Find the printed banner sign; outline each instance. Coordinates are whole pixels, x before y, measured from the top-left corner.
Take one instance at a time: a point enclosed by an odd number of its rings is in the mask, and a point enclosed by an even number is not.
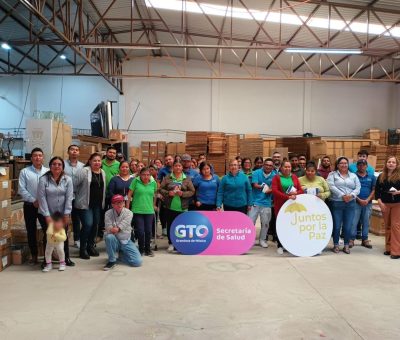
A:
[[[332,234],[333,223],[330,211],[326,204],[319,198],[313,195],[302,194],[297,196],[296,200],[288,200],[281,208],[277,217],[276,228],[279,239],[285,249],[295,256],[313,256],[319,254],[328,244]]]
[[[190,255],[239,255],[247,252],[254,244],[256,234],[255,227],[249,217],[243,213],[237,212],[189,211],[180,215],[174,220],[170,230],[170,235],[173,245],[180,253]]]

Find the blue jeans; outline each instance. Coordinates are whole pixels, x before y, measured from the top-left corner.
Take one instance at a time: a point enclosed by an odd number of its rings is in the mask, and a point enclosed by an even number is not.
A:
[[[357,227],[359,222],[361,223],[362,227],[362,240],[368,240],[369,224],[369,222],[372,210],[372,202],[365,206],[362,206],[357,203],[356,203],[354,211],[355,211],[352,229],[351,239],[354,241],[357,235]]]
[[[106,250],[108,255],[109,262],[116,262],[117,258],[116,254],[117,254],[121,251],[123,255],[121,260],[130,266],[136,267],[140,267],[142,264],[142,258],[137,248],[133,242],[130,239],[127,244],[123,244],[117,239],[115,235],[111,234],[107,234],[105,237]]]
[[[349,245],[349,241],[351,236],[354,218],[354,212],[356,204],[355,199],[347,203],[343,201],[331,201],[331,208],[333,219],[333,242],[336,247],[339,243],[340,229],[343,228],[344,240],[344,245]]]
[[[86,210],[82,209],[77,209],[77,210],[82,226],[80,237],[80,248],[82,251],[86,249],[95,245],[95,238],[96,240],[98,226],[100,222],[102,210],[100,206],[98,207],[90,208]]]
[[[140,253],[146,252],[146,253],[151,251],[150,247],[151,243],[152,230],[154,225],[154,214],[134,214],[134,219],[135,231],[138,239],[139,249]]]

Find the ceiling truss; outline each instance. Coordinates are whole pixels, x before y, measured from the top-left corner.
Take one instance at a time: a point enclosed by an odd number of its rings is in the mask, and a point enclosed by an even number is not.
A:
[[[130,0],[130,9],[117,17],[113,13],[120,1],[107,0],[100,6],[97,0],[0,0],[0,40],[8,42],[12,47],[7,57],[0,57],[0,74],[24,74],[101,76],[122,94],[122,78],[151,77],[205,79],[265,79],[306,80],[400,82],[400,40],[391,33],[393,29],[399,27],[400,10],[379,7],[379,0],[371,1],[364,6],[315,0],[270,0],[263,10],[266,14],[264,20],[257,19],[246,0],[226,0],[224,16],[217,18],[204,10],[203,0],[182,0],[182,11],[174,13],[177,20],[171,23],[171,12],[153,6],[147,6],[145,0]],[[289,57],[283,50],[289,47],[311,47],[340,48],[340,40],[345,35],[353,37],[353,47],[363,50],[363,56],[346,55],[339,57],[317,54],[294,54]],[[283,34],[287,26],[280,21],[273,35],[267,24],[268,13],[277,10],[281,12],[290,13],[301,23],[290,35]],[[248,36],[236,33],[233,26],[238,24],[232,13],[232,5],[238,7],[248,15],[255,30]],[[324,8],[329,24],[334,17],[345,25],[339,30],[328,27],[322,32],[309,24],[318,14]],[[361,34],[352,30],[352,24],[365,17],[368,28],[371,22],[381,24],[385,30],[378,35],[368,32]],[[188,2],[196,4],[201,11],[197,15],[203,17],[205,25],[203,31],[192,28],[186,6]],[[25,33],[23,37],[13,38],[11,32],[5,32],[1,28],[6,21],[11,19]],[[124,62],[131,59],[141,59],[147,66],[138,72],[128,71],[123,68]],[[207,67],[210,72],[200,75],[194,74],[187,65],[191,59],[196,59]],[[65,60],[69,67],[61,72],[54,68],[60,55],[68,52],[69,57]],[[237,65],[240,75],[230,76],[226,63]],[[168,67],[168,72],[160,71],[154,65],[161,62]],[[309,38],[306,43],[299,44],[297,39],[306,33]],[[27,60],[35,64],[35,68],[27,69],[22,67]],[[373,45],[378,41],[388,42],[384,47]],[[386,19],[391,15],[398,20]],[[152,5],[152,0],[147,0],[148,4]],[[46,58],[42,56],[45,48]]]

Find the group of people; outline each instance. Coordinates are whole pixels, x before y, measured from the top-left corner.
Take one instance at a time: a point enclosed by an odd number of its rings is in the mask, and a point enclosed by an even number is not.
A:
[[[324,156],[318,169],[314,162],[307,162],[305,155],[291,155],[289,159],[284,159],[278,151],[269,158],[256,157],[253,165],[251,159],[238,157],[229,162],[229,171],[221,178],[215,174],[212,166],[202,154],[197,160],[186,154],[179,156],[167,155],[163,161],[159,159],[147,166],[139,160],[126,161],[113,146],[108,148],[104,158],[98,153],[92,154],[85,165],[79,161],[79,146],[71,145],[68,149],[68,159],[64,160],[58,156],[51,158],[48,169],[43,164],[43,151],[37,147],[31,151],[32,165],[20,171],[19,192],[24,202],[24,214],[32,263],[38,263],[37,234],[37,219],[44,231],[45,259],[42,266],[44,272],[52,270],[53,249],[57,251],[60,263],[59,270],[65,270],[65,266],[75,266],[69,255],[68,237],[65,228],[71,223],[73,227],[74,243],[79,249],[80,258],[87,260],[99,255],[96,245],[97,236],[104,237],[108,258],[104,271],[114,267],[120,254],[120,260],[134,267],[142,265],[142,256],[154,256],[151,246],[151,239],[156,236],[156,217],[159,217],[163,230],[163,235],[168,237],[168,252],[173,252],[174,248],[170,238],[170,228],[176,216],[188,210],[237,211],[248,215],[254,223],[260,216],[261,228],[258,245],[268,248],[268,233],[277,243],[277,253],[283,254],[284,249],[276,233],[275,221],[280,209],[287,200],[295,200],[297,195],[305,193],[317,196],[326,202],[332,213],[334,225],[333,232],[333,252],[339,253],[339,239],[343,238],[343,252],[349,254],[356,238],[361,238],[361,245],[367,248],[373,248],[368,238],[369,222],[372,206],[372,199],[377,199],[385,220],[386,232],[386,254],[395,259],[400,258],[400,165],[397,157],[389,157],[382,172],[376,180],[374,169],[367,163],[368,151],[360,150],[356,164],[349,164],[347,157],[338,157],[333,168],[329,156]]]

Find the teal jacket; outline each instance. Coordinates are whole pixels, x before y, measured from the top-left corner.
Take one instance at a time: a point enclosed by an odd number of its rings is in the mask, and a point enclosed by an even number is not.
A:
[[[221,208],[222,204],[234,207],[252,206],[252,189],[248,178],[243,172],[239,171],[235,177],[230,172],[222,178],[218,189],[217,196],[217,207]]]

